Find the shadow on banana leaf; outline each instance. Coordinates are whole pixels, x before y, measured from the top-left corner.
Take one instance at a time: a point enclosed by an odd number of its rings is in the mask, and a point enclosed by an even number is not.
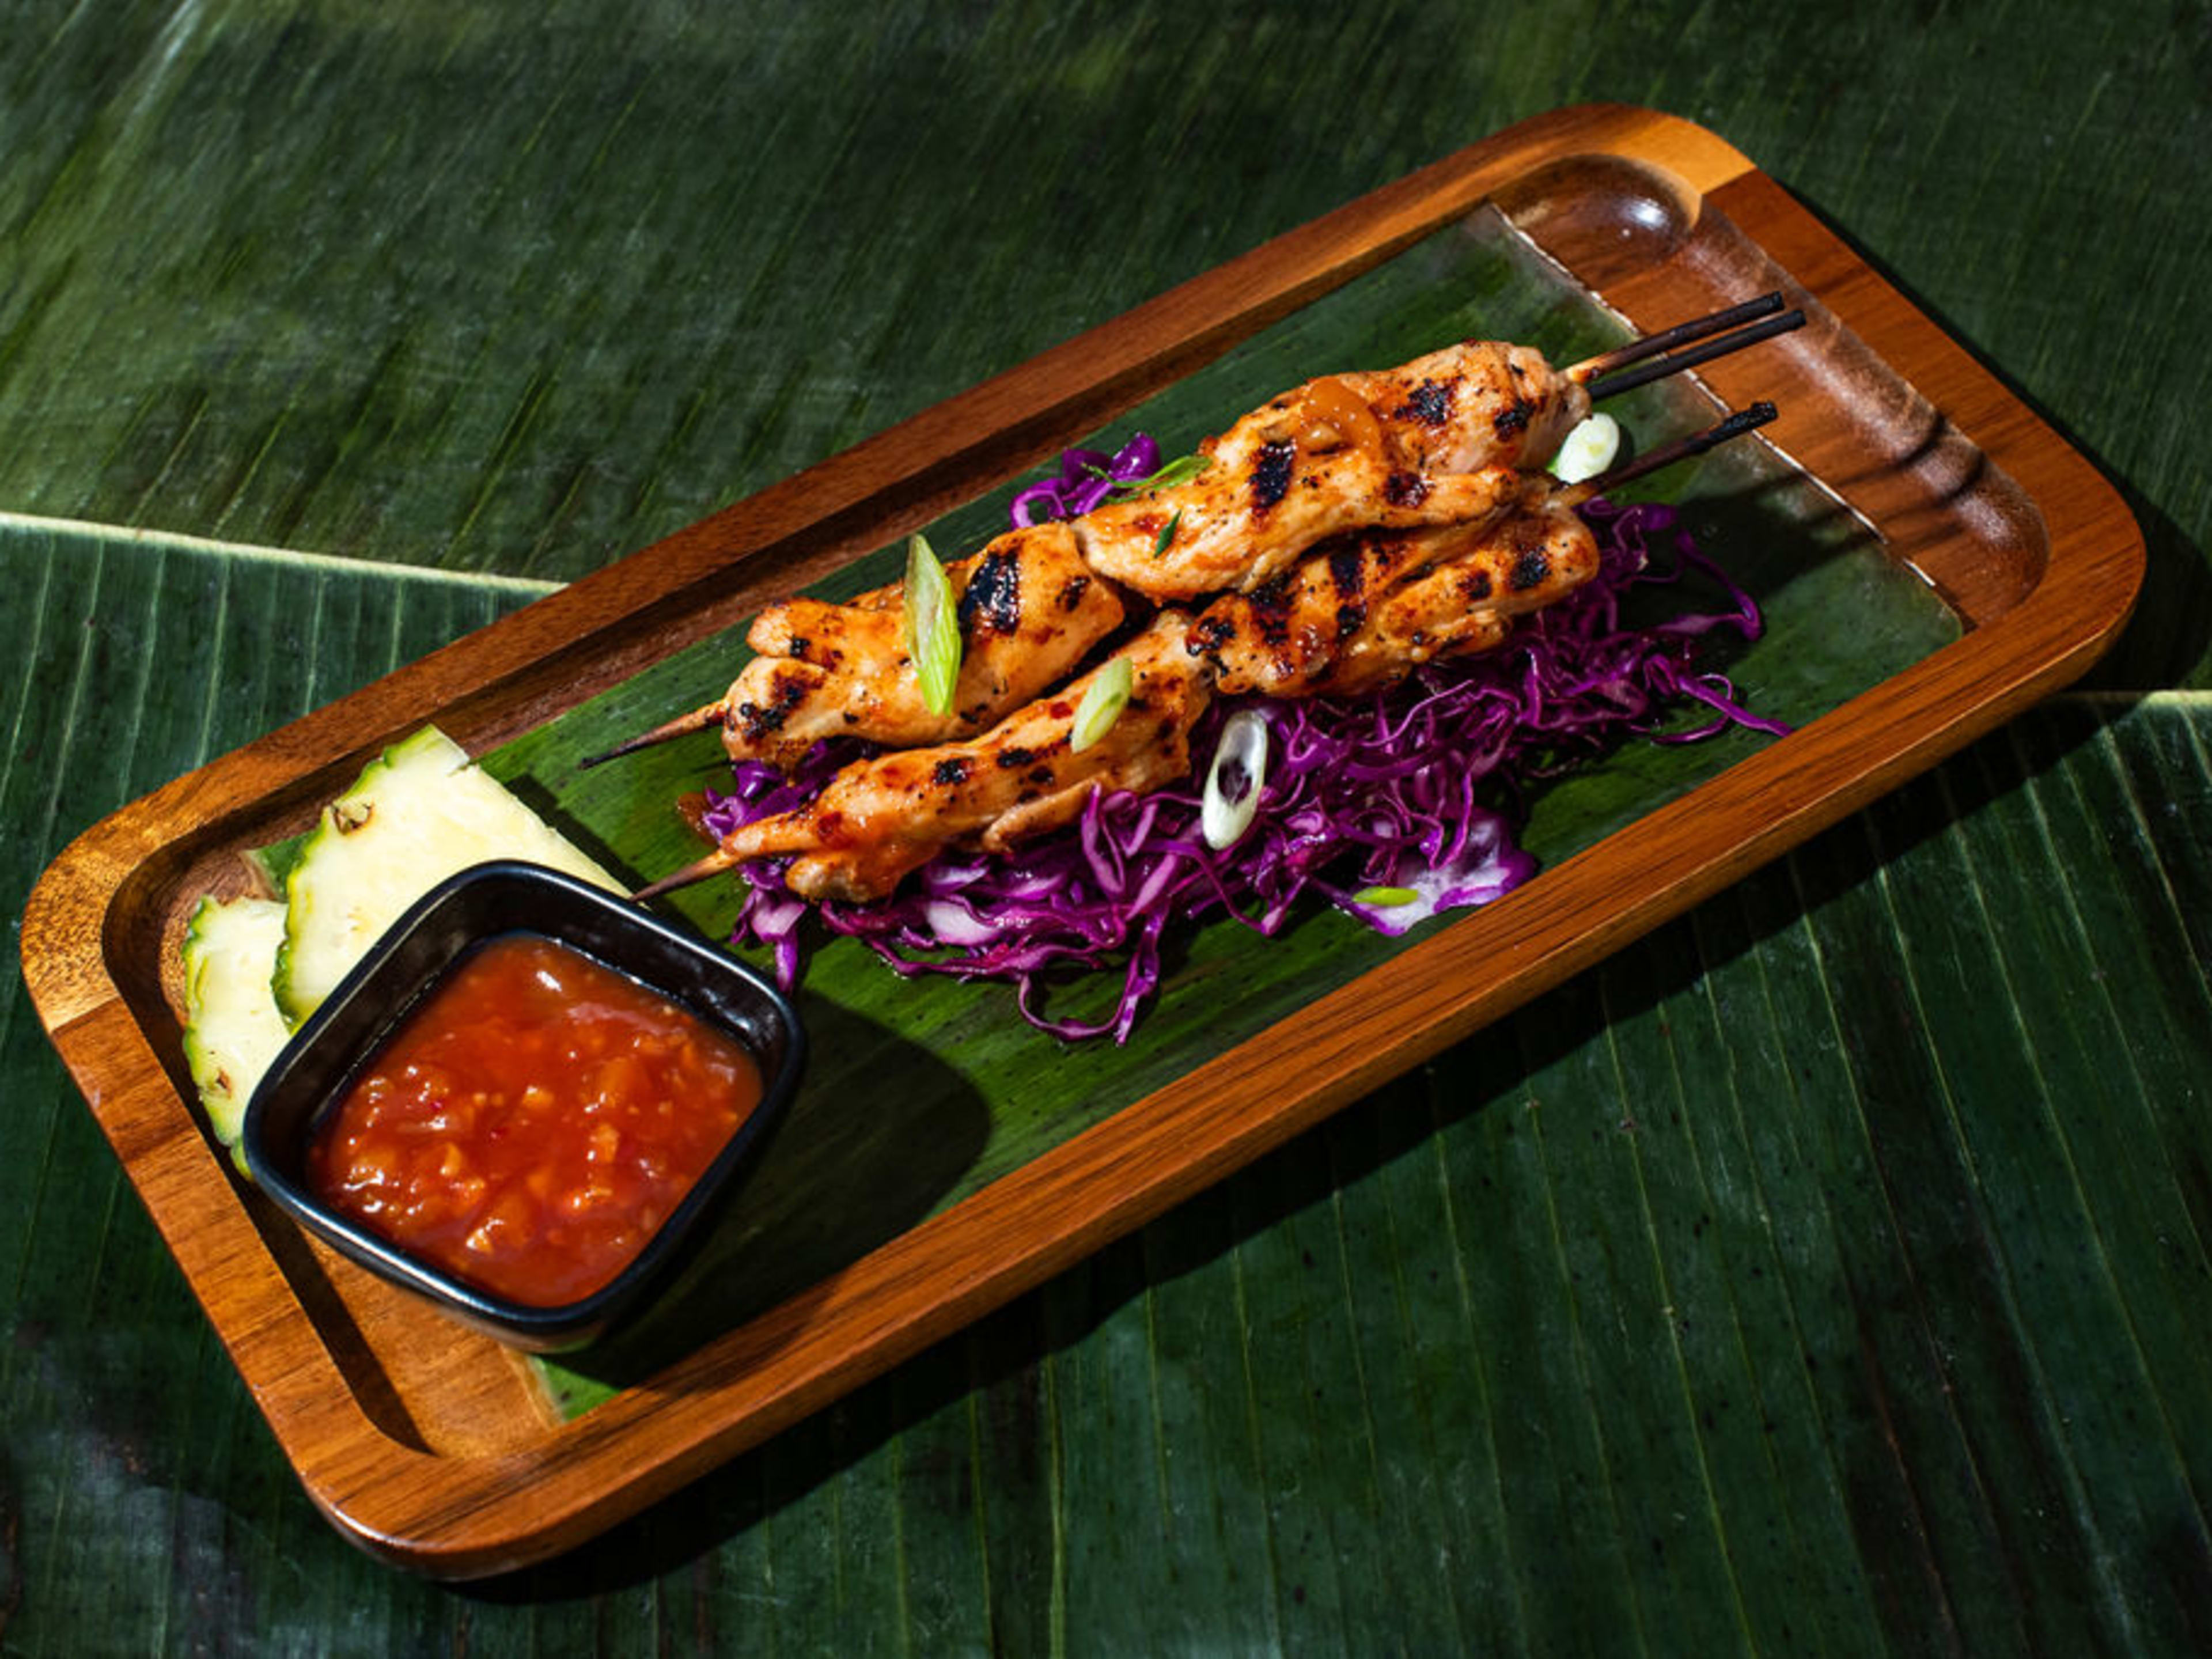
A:
[[[971,1171],[990,1135],[991,1118],[981,1092],[951,1060],[827,1000],[800,993],[811,1056],[804,1085],[759,1163],[731,1196],[721,1218],[649,1309],[598,1345],[544,1364],[548,1385],[570,1410],[652,1376],[705,1340],[807,1292],[932,1213]]]

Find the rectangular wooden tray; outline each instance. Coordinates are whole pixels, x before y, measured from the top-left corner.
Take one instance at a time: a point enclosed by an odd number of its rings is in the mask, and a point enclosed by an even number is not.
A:
[[[2141,585],[2142,539],[2117,495],[2083,459],[1738,151],[1685,120],[1596,106],[1551,113],[1492,137],[1285,236],[155,792],[88,830],[41,878],[23,920],[25,978],[46,1026],[312,1498],[348,1536],[390,1561],[453,1578],[509,1570],[571,1547],[1075,1261],[1773,857],[2078,675],[2118,630]],[[299,831],[377,748],[433,720],[477,753],[490,750],[1030,468],[1058,447],[1487,203],[1577,283],[1637,328],[1652,328],[1778,286],[1809,312],[1808,328],[1702,376],[1721,399],[1778,403],[1771,443],[1939,592],[1962,624],[1960,637],[1640,820],[1312,1002],[1289,1020],[1213,1057],[571,1421],[558,1421],[513,1358],[313,1249],[218,1159],[197,1120],[163,975],[180,915],[249,850]]]

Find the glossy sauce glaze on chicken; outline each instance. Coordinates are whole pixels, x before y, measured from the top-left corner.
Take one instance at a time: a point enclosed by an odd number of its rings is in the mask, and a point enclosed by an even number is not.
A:
[[[1106,665],[1014,714],[982,737],[965,742],[896,750],[851,763],[811,801],[791,811],[757,820],[726,836],[708,858],[658,884],[658,890],[756,859],[794,855],[785,884],[804,898],[866,901],[887,896],[904,876],[953,844],[976,844],[993,853],[1073,822],[1095,790],[1149,792],[1188,775],[1188,733],[1212,698],[1210,673],[1186,648],[1188,618],[1181,612],[1165,611],[1107,659],[1128,662],[1132,681],[1125,707],[1097,741],[1078,751],[1073,744],[1076,717],[1085,692]]]
[[[1558,598],[1595,569],[1595,549],[1570,508],[1549,507],[1553,481],[1537,471],[1589,406],[1582,387],[1526,347],[1469,341],[1383,373],[1327,375],[1276,398],[1200,447],[1209,465],[1197,477],[1061,521],[1010,532],[947,571],[959,596],[963,662],[951,712],[931,714],[905,647],[902,589],[894,583],[837,605],[798,598],[763,611],[747,636],[757,655],[720,702],[686,720],[720,725],[729,756],[789,768],[823,737],[865,737],[892,751],[851,763],[805,806],[741,826],[700,862],[647,888],[653,893],[758,859],[789,858],[784,884],[800,897],[864,902],[886,897],[907,874],[956,844],[996,853],[1073,822],[1098,790],[1143,793],[1188,778],[1189,731],[1218,689],[1307,696],[1370,690],[1436,655],[1479,649],[1503,639],[1512,615]],[[1169,606],[1105,659],[1127,659],[1133,675],[1128,703],[1097,744],[1074,750],[1073,721],[1091,675],[1050,690],[1123,620],[1123,594]],[[1176,601],[1219,595],[1195,623]]]
[[[655,885],[655,891],[761,858],[791,856],[784,883],[802,898],[864,902],[887,897],[905,876],[952,845],[975,845],[994,854],[1074,822],[1095,791],[1146,793],[1188,779],[1189,732],[1218,690],[1293,696],[1350,695],[1389,684],[1423,661],[1486,648],[1504,640],[1514,617],[1555,601],[1596,573],[1596,541],[1571,507],[1531,486],[1527,505],[1486,525],[1346,538],[1250,594],[1223,596],[1197,618],[1168,608],[1089,674],[1019,708],[983,736],[962,743],[899,750],[847,765],[811,803],[733,830],[706,860]],[[1089,686],[1116,659],[1127,659],[1133,679],[1127,704],[1097,743],[1079,751],[1072,745],[1076,714]]]

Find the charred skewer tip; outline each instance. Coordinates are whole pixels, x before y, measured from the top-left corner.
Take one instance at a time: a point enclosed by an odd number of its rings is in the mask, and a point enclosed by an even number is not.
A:
[[[1776,419],[1778,412],[1774,404],[1761,399],[1701,431],[1656,447],[1587,481],[1581,488],[1592,496],[1603,493],[1646,474],[1708,450],[1750,432]]]
[[[1768,317],[1684,349],[1611,371],[1585,381],[1585,392],[1593,401],[1603,399],[1731,354],[1802,326],[1807,319],[1802,309],[1793,309],[1784,313]]]
[[[696,732],[719,727],[726,723],[726,712],[720,702],[679,715],[647,732],[634,736],[602,752],[579,760],[579,769],[586,769],[638,750]]]
[[[1584,381],[1781,311],[1784,302],[1781,292],[1777,290],[1700,318],[1693,319],[1632,341],[1569,366],[1563,373],[1570,380]]]

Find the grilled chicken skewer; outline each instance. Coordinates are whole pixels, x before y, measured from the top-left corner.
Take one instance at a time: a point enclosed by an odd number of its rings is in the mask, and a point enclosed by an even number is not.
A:
[[[1352,636],[1322,690],[1334,695],[1370,689],[1401,677],[1409,665],[1484,649],[1502,641],[1516,618],[1549,606],[1596,575],[1601,560],[1596,538],[1568,500],[1555,496],[1506,520],[1486,541],[1460,557],[1440,561],[1433,570],[1419,570],[1378,602],[1364,625]]]
[[[1219,691],[1291,696],[1351,694],[1387,684],[1420,662],[1485,650],[1504,641],[1514,618],[1552,604],[1597,574],[1600,560],[1596,540],[1575,509],[1595,495],[1747,433],[1776,418],[1775,405],[1760,401],[1704,430],[1655,448],[1583,483],[1561,487],[1537,475],[1524,475],[1518,502],[1500,519],[1416,532],[1373,532],[1335,539],[1272,581],[1247,594],[1222,595],[1201,613],[1191,629],[1191,650],[1213,664]]]
[[[1802,325],[1802,310],[1781,314],[1778,293],[1662,331],[1559,370],[1532,348],[1475,340],[1449,346],[1388,371],[1322,376],[1253,411],[1199,450],[1214,464],[1193,481],[1095,508],[1076,522],[1082,554],[1091,568],[1155,600],[1179,602],[1223,591],[1258,589],[1319,542],[1347,531],[1466,523],[1498,516],[1519,506],[1522,474],[1542,469],[1599,396],[1673,374]]]
[[[1259,586],[1321,540],[1345,531],[1373,527],[1411,528],[1492,517],[1512,502],[1522,468],[1540,467],[1589,409],[1586,392],[1529,348],[1472,341],[1433,352],[1392,371],[1323,376],[1272,401],[1199,447],[1213,465],[1192,481],[1097,508],[1076,523],[1082,554],[1091,568],[1152,599],[1172,601]]]
[[[1435,658],[1468,654],[1502,643],[1516,617],[1553,604],[1596,574],[1600,557],[1595,539],[1573,508],[1584,492],[1531,489],[1525,505],[1497,521],[1407,532],[1376,532],[1340,538],[1251,594],[1223,596],[1202,611],[1190,631],[1190,649],[1212,664],[1219,691],[1287,696],[1347,695],[1374,689]]]
[[[1188,777],[1189,731],[1211,699],[1210,671],[1186,650],[1188,616],[1167,611],[1107,659],[1127,659],[1133,681],[1126,707],[1097,742],[1078,752],[1072,748],[1075,714],[1097,670],[1011,715],[984,736],[966,742],[890,752],[845,767],[811,803],[738,828],[703,860],[641,890],[641,899],[756,859],[796,854],[784,878],[790,889],[805,898],[866,902],[888,896],[901,878],[951,845],[974,843],[994,854],[1074,821],[1095,790],[1148,792]]]
[[[1124,605],[1111,585],[1095,577],[1080,559],[1070,526],[1054,522],[1000,536],[981,554],[948,567],[963,639],[962,662],[950,711],[939,715],[927,707],[905,647],[901,586],[895,584],[838,605],[799,597],[769,606],[756,618],[746,637],[756,653],[722,698],[590,759],[590,765],[689,732],[719,726],[731,760],[760,760],[787,771],[821,738],[852,736],[896,748],[939,743],[974,735],[1061,679],[1124,620]]]

